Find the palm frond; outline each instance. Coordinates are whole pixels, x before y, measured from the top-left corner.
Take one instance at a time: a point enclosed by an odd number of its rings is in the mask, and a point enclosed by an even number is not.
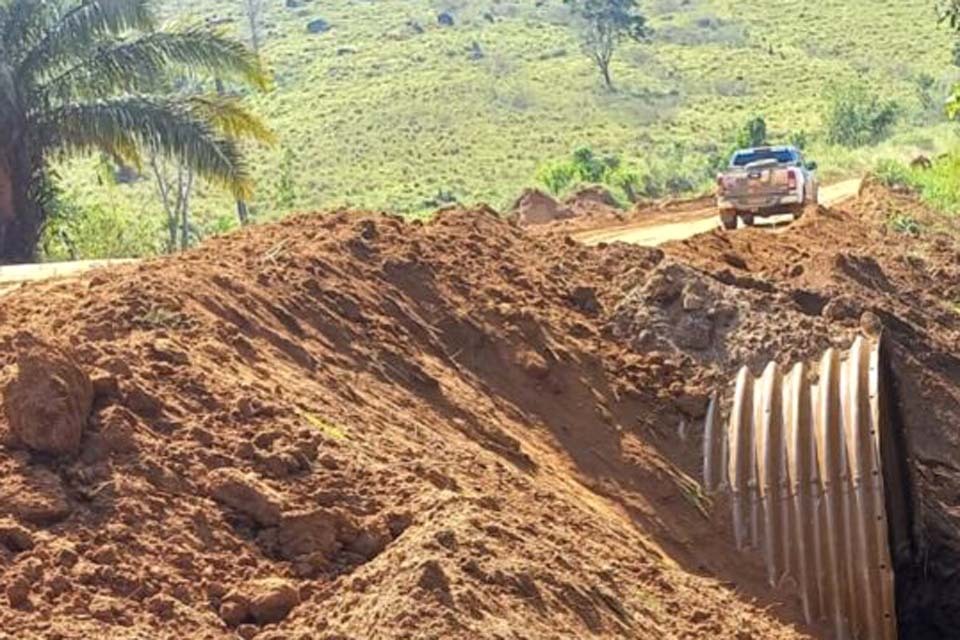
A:
[[[211,124],[201,119],[191,105],[183,100],[136,97],[127,97],[84,104],[68,105],[50,112],[38,123],[39,141],[48,151],[66,154],[100,151],[138,163],[143,151],[154,152],[185,163],[199,175],[231,190],[238,199],[248,198],[252,189],[250,177],[236,141],[223,135]]]
[[[268,88],[268,79],[257,57],[242,43],[200,28],[192,28],[179,32],[157,31],[102,49],[43,84],[39,92],[50,103],[64,102],[78,97],[84,99],[103,98],[120,93],[157,92],[159,79],[168,76],[170,72],[203,71],[215,77],[242,81],[260,89]]]
[[[72,58],[83,55],[101,43],[103,39],[134,29],[148,31],[156,27],[156,19],[152,8],[153,0],[83,0],[74,8],[68,11],[46,29],[43,36],[25,57],[18,69],[18,75],[28,82],[39,83],[44,75],[69,63]],[[15,0],[20,2],[29,0]]]
[[[222,135],[231,139],[249,139],[268,144],[276,142],[276,136],[261,119],[244,108],[239,99],[234,97],[213,95],[191,96],[186,99],[189,109],[195,118],[209,123]]]
[[[55,15],[51,4],[43,0],[11,0],[0,5],[0,55],[7,65],[15,68],[42,37],[49,23]]]

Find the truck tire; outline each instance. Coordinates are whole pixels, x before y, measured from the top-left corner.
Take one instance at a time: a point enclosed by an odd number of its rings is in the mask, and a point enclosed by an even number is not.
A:
[[[755,220],[753,214],[741,214],[741,218],[745,226],[751,227],[754,226]]]
[[[722,210],[720,213],[720,218],[723,228],[727,230],[735,230],[737,227],[737,215],[735,210]]]

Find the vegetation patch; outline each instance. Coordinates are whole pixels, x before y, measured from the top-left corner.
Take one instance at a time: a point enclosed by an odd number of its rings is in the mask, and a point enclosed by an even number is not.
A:
[[[880,161],[873,172],[881,182],[893,188],[903,188],[916,191],[924,201],[940,212],[954,216],[960,211],[960,152],[952,152],[931,160],[924,158],[918,158],[911,164],[893,160]]]

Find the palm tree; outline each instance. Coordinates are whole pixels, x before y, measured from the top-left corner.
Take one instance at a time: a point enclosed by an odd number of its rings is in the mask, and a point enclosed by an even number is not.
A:
[[[248,197],[252,184],[238,144],[242,137],[268,138],[270,133],[233,98],[222,96],[189,96],[165,93],[157,87],[170,86],[160,80],[174,74],[204,73],[262,89],[268,84],[257,57],[241,43],[200,27],[160,28],[150,0],[0,0],[0,263],[32,261],[55,191],[51,163],[70,155],[101,152],[129,165],[141,166],[141,154],[150,153],[181,161],[197,174],[225,187],[239,199]]]

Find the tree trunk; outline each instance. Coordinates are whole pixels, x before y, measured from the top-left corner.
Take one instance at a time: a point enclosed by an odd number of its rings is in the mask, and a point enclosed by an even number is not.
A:
[[[237,212],[238,216],[241,226],[246,226],[249,221],[249,216],[247,204],[243,199],[237,201]]]
[[[610,71],[610,61],[600,61],[599,65],[605,84],[608,90],[613,91],[614,87],[611,76]]]
[[[181,241],[181,251],[186,251],[189,247],[189,223],[190,197],[192,190],[194,178],[192,169],[186,169],[186,177],[181,189],[181,196],[179,200],[179,206],[181,213],[182,228]]]
[[[180,250],[181,252],[186,251],[189,247],[189,216],[187,207],[182,207],[180,212],[181,220],[181,231]]]
[[[45,215],[43,208],[31,195],[30,190],[31,177],[33,173],[29,158],[24,148],[11,151],[0,150],[0,264],[34,262]]]
[[[261,10],[261,4],[260,0],[247,0],[247,12],[251,37],[251,47],[255,55],[259,57],[260,51],[260,45],[259,22]]]

